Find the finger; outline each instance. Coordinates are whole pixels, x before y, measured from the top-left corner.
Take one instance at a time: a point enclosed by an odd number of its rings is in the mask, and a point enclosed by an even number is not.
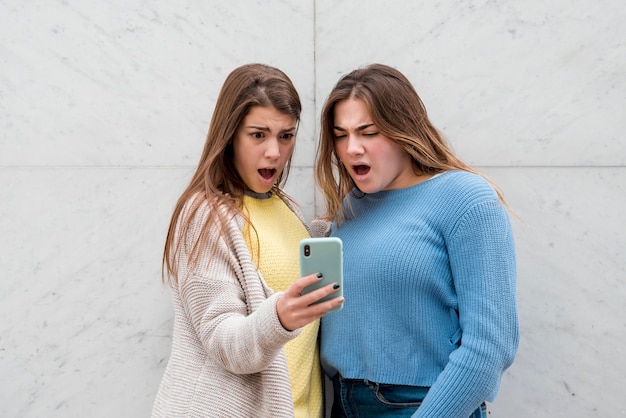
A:
[[[345,301],[344,296],[339,296],[328,301],[323,302],[315,303],[309,306],[310,311],[310,315],[316,316],[316,319],[322,317],[327,314],[332,310],[342,305]]]
[[[345,302],[345,298],[342,296],[338,296],[328,301],[322,302],[321,302],[317,304],[320,308],[324,310],[324,314],[328,313],[331,310],[340,306]]]
[[[313,304],[323,298],[336,292],[340,289],[340,285],[337,283],[332,283],[317,289],[306,294],[301,297],[302,301],[309,305]]]
[[[323,277],[321,273],[316,273],[318,274],[313,274],[300,278],[293,283],[285,292],[295,297],[302,295],[302,290],[306,287],[310,285],[320,281]]]

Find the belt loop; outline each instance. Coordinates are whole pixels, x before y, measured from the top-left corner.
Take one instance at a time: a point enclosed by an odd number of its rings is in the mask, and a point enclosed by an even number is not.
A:
[[[373,390],[378,391],[379,385],[379,383],[370,381],[367,379],[363,379],[363,383],[370,389]]]

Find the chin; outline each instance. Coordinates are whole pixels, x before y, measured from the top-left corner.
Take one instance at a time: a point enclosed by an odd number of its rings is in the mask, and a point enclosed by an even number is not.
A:
[[[272,190],[273,186],[274,185],[260,185],[251,190],[257,193],[266,193]]]

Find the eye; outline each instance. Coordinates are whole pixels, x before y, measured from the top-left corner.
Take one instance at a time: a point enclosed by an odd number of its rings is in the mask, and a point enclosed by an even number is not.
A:
[[[364,131],[363,136],[368,137],[373,137],[379,134],[377,133],[379,132],[365,132]]]
[[[289,140],[293,139],[295,135],[292,133],[284,133],[279,137],[284,140]]]
[[[347,137],[347,134],[343,133],[341,133],[335,132],[333,137],[335,141],[340,140]]]
[[[263,132],[257,131],[258,132],[253,132],[250,134],[252,138],[257,139],[262,139],[264,136]]]

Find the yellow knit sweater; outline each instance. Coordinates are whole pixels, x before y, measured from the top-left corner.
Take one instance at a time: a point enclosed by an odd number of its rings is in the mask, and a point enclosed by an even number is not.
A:
[[[278,196],[273,195],[268,199],[260,199],[244,195],[244,209],[255,228],[245,226],[244,237],[256,264],[269,287],[276,291],[285,291],[299,276],[298,248],[300,240],[309,236],[306,228],[298,218]],[[311,417],[318,418],[322,416],[323,397],[322,390],[322,381],[317,340],[319,321],[315,321],[305,327],[301,335],[285,344],[285,351],[290,378],[294,403],[295,416],[305,418]]]

